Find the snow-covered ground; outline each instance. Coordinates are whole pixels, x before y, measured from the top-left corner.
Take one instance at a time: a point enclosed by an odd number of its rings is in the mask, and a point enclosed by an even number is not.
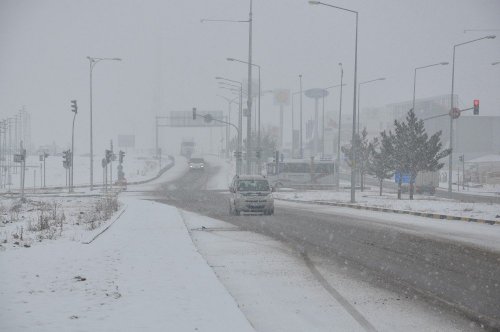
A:
[[[177,157],[175,166],[151,183],[129,186],[129,191],[121,194],[116,211],[104,221],[91,226],[88,216],[97,209],[100,197],[47,197],[35,199],[21,208],[18,220],[0,224],[0,239],[9,238],[0,248],[0,330],[11,331],[251,331],[361,331],[371,328],[382,331],[475,331],[476,327],[461,319],[428,306],[417,298],[407,298],[351,278],[348,271],[317,257],[309,257],[316,271],[311,270],[297,252],[285,244],[265,236],[242,230],[230,224],[165,205],[146,200],[141,191],[153,191],[162,183],[174,180],[187,172],[186,159]],[[49,217],[51,204],[59,204],[52,223],[54,236],[40,238],[37,231],[25,231],[21,241],[18,233],[21,225],[27,225],[30,218],[36,221],[39,216],[35,201],[47,201]],[[410,216],[393,215],[404,220],[392,220],[381,212],[379,222],[392,222],[395,227],[406,227],[410,231],[446,234],[445,224],[424,224],[409,220]],[[227,189],[234,165],[210,157],[206,160],[221,171],[208,182],[211,189]],[[278,201],[277,208],[285,204],[289,208],[305,209],[310,208],[323,213],[365,213],[374,219],[374,212]],[[490,242],[500,243],[500,227],[498,234],[489,232],[490,225],[462,225],[486,227],[464,228],[463,232]],[[3,198],[5,217],[10,218],[10,209],[16,202]],[[453,230],[448,236],[461,237]],[[325,288],[324,281],[329,284],[330,290]],[[318,272],[324,280],[318,279]]]
[[[135,199],[124,199],[127,210],[109,229],[89,245],[78,241],[48,241],[38,247],[9,249],[0,253],[0,331],[217,331],[252,331],[251,326],[234,301],[195,248],[177,209],[161,204]]]
[[[500,220],[500,205],[496,204],[482,203],[465,203],[453,200],[431,196],[415,195],[415,200],[403,199],[398,201],[396,193],[385,193],[380,197],[377,188],[373,188],[364,192],[357,192],[356,197],[356,203],[365,206],[372,206],[392,209],[405,210],[465,217],[493,220]],[[277,192],[274,194],[276,198],[307,201],[315,201],[350,202],[350,191],[314,191],[295,191]]]
[[[500,196],[500,184],[476,184],[472,183],[463,187],[462,185],[458,186],[455,183],[452,187],[453,191],[465,194],[481,195],[492,196]],[[448,189],[448,182],[439,182],[439,188],[446,190]]]

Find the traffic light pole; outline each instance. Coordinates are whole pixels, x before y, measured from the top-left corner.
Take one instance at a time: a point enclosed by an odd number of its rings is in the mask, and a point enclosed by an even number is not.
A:
[[[69,192],[71,192],[71,194],[74,190],[73,180],[74,176],[73,177],[74,171],[74,133],[75,121],[77,113],[75,110],[72,126],[72,143],[70,160],[71,164],[69,170],[70,168],[70,188]],[[44,175],[44,183],[45,181],[45,173]],[[45,164],[45,157],[44,159],[44,166]]]
[[[235,128],[238,134],[238,137],[241,137],[240,129],[235,125],[229,122],[228,122],[221,120],[215,119],[209,114],[205,114],[207,115],[199,115],[201,116],[208,122],[209,122],[213,121],[229,125]],[[241,172],[241,163],[242,159],[241,152],[241,145],[238,145],[238,151],[236,151],[236,158],[237,162],[236,169],[236,173],[238,176]],[[193,112],[193,117],[196,118],[196,111]]]

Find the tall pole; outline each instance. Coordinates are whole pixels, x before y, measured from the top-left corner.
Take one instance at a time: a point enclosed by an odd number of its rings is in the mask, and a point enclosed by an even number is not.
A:
[[[43,186],[45,189],[46,185],[46,155],[44,151],[43,164]]]
[[[357,133],[359,136],[360,124],[360,92],[361,84],[358,84],[357,104]]]
[[[315,104],[315,113],[314,132],[314,142],[313,140],[314,147],[313,151],[314,151],[313,155],[315,158],[318,151],[319,140],[318,137],[319,136],[318,129],[318,120],[319,122],[318,115],[318,110],[319,98],[315,97],[317,98],[314,98]]]
[[[437,63],[425,66],[415,68],[414,73],[413,91],[412,108],[415,112],[415,106],[416,88],[416,82],[417,70],[431,67],[441,65],[448,65],[448,62],[439,62],[441,63]]]
[[[93,114],[92,109],[93,105],[92,98],[92,74],[94,66],[99,62],[104,60],[117,61],[121,61],[121,58],[97,58],[86,56],[89,61],[90,83],[90,190],[93,190],[93,120],[92,116]]]
[[[342,104],[343,82],[343,70],[342,63],[339,63],[340,69],[340,91],[339,114],[338,129],[337,150],[337,161],[336,165],[337,181],[337,187],[339,190],[340,186],[340,165],[341,143],[341,132],[342,110]]]
[[[452,153],[453,155],[453,118],[450,112],[450,129],[449,146],[450,150],[449,159],[448,184],[448,192],[450,196],[451,199],[452,195],[452,168],[453,158]],[[453,111],[454,105],[454,78],[455,58],[455,54],[457,45],[455,45],[453,49],[452,70],[452,76],[451,99],[450,103],[451,107],[452,112]]]
[[[361,85],[368,83],[371,83],[376,81],[385,80],[385,77],[381,77],[381,78],[374,79],[366,81],[360,82],[358,85],[358,93],[357,104],[358,102],[357,115],[358,118],[357,123],[357,132],[359,136],[360,130],[360,97]]]
[[[355,131],[356,117],[356,97],[357,93],[356,89],[357,83],[357,61],[358,55],[357,57],[358,43],[358,12],[355,12],[356,16],[356,26],[355,49],[355,53],[354,76],[354,84],[353,107],[353,117],[352,140],[352,148],[353,160],[356,161],[357,159],[357,151]],[[351,166],[351,203],[355,203],[355,186],[356,170],[357,166],[355,161],[352,168]]]
[[[450,112],[450,141],[449,146],[450,150],[449,159],[448,184],[448,192],[451,199],[452,196],[452,173],[453,167],[452,169],[453,157],[453,117],[451,116],[452,112]],[[456,47],[485,39],[493,39],[497,37],[494,35],[490,35],[480,38],[476,39],[462,43],[454,45],[453,50],[452,74],[451,95],[450,106],[452,111],[454,107],[454,79],[455,59]]]
[[[355,139],[356,137],[356,115],[357,79],[357,65],[358,35],[358,12],[348,9],[323,3],[318,1],[309,0],[309,4],[314,5],[322,5],[345,11],[356,14],[355,46],[354,77],[354,82],[353,86],[354,90],[353,97],[353,114],[352,137],[352,148],[353,160],[356,160],[357,148]],[[356,167],[358,166],[354,162],[351,168],[351,203],[355,203],[355,189]]]
[[[112,184],[113,176],[113,156],[114,158],[113,140],[111,140],[110,143],[111,154],[110,165],[110,190],[112,190],[113,182]]]
[[[280,135],[279,148],[282,152],[283,146],[283,135],[284,117],[284,109],[282,104],[280,104]]]
[[[419,68],[415,68],[414,72],[413,93],[412,106],[412,110],[415,111],[415,104],[416,88],[416,81],[417,69]]]
[[[300,154],[299,152],[300,159],[303,159],[303,114],[302,110],[303,104],[302,100],[303,102],[302,94],[303,96],[302,85],[302,74],[299,75],[300,91],[300,117],[299,115],[300,121],[299,119],[300,125],[300,140],[299,138],[300,144]]]
[[[325,156],[325,97],[323,94],[322,101],[322,158],[326,157]]]
[[[251,152],[252,146],[251,141],[252,133],[251,122],[252,100],[252,22],[252,0],[250,0],[249,23],[249,48],[248,53],[248,73],[247,106],[247,131],[246,154],[246,173],[249,174],[251,173]]]
[[[77,113],[75,110],[72,126],[72,138],[71,157],[70,176],[71,176],[70,181],[70,192],[73,192],[74,190],[73,182],[74,178],[74,133],[75,121]],[[45,156],[44,158],[44,163],[45,161]]]
[[[261,97],[262,93],[261,86],[261,69],[259,65],[258,68],[259,77],[258,82],[259,87],[258,106],[258,151],[259,151],[257,163],[258,163],[258,174],[262,174],[261,155]]]
[[[95,62],[92,58],[88,57],[90,65],[90,189],[92,192],[93,188],[93,126],[93,108],[92,87],[92,73]]]
[[[158,125],[158,116],[155,116],[155,154],[158,159],[159,157],[159,152],[158,147],[159,149],[158,142],[158,130],[159,132]]]
[[[238,131],[238,154],[236,162],[237,170],[237,175],[241,174],[242,170],[242,125],[243,109],[242,111],[243,105],[243,96],[242,87],[240,87],[239,102],[238,126],[239,130]]]

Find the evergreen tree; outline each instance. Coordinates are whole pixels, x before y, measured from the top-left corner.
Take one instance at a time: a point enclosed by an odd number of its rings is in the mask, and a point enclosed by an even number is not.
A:
[[[372,142],[371,141],[369,147],[370,155],[368,169],[368,174],[374,175],[379,181],[379,195],[382,196],[383,184],[383,180],[391,178],[394,173],[394,163],[391,156],[392,150],[392,143],[387,135],[384,130],[381,134],[380,141],[378,138],[374,138]]]
[[[415,180],[419,172],[426,171],[437,171],[445,165],[439,161],[450,154],[450,149],[441,150],[442,144],[440,139],[442,131],[438,131],[429,138],[425,130],[423,120],[417,118],[413,110],[409,110],[405,120],[400,122],[395,119],[395,134],[389,133],[390,138],[392,142],[392,158],[395,164],[395,169],[402,174],[410,174],[410,199],[413,199],[414,185]],[[401,180],[402,176],[400,176],[398,191],[398,198],[401,198]]]

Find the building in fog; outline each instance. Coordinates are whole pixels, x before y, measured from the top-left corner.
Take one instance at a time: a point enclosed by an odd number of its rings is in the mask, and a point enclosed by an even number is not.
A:
[[[474,116],[471,110],[463,113],[458,119],[454,120],[454,159],[458,160],[460,155],[464,155],[466,161],[490,154],[500,154],[500,116],[484,116],[480,115]],[[427,133],[430,135],[440,130],[442,131],[442,142],[445,147],[449,146],[449,138],[450,120],[448,114],[450,107],[450,95],[442,95],[421,99],[417,99],[415,103],[415,112],[417,116],[422,119],[429,119],[424,122]],[[394,119],[403,120],[408,112],[412,107],[412,100],[403,102],[390,104],[377,108],[363,108],[360,117],[361,122],[360,127],[366,126],[370,137],[378,136],[382,130],[393,130]],[[454,104],[458,105],[460,109],[472,107],[472,105],[464,104],[455,96]],[[441,117],[431,118],[438,115],[446,115]]]

